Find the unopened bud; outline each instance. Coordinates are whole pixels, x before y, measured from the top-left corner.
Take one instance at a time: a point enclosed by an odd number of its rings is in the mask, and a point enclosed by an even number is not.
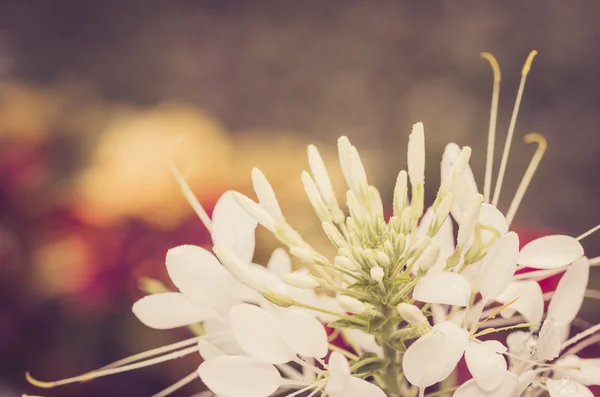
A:
[[[252,181],[255,192],[259,200],[260,205],[264,208],[266,212],[272,216],[277,222],[285,222],[281,209],[272,187],[263,173],[257,168],[253,168],[252,173]]]
[[[412,256],[420,255],[431,242],[431,238],[427,236],[421,236],[416,240],[414,244],[411,245],[409,253],[409,257],[414,257]]]
[[[411,135],[410,133],[407,152],[408,168],[408,172],[410,180],[412,186],[423,185],[424,181],[425,155],[424,129],[423,124],[420,122],[413,125]]]
[[[372,268],[371,267],[370,274],[372,278],[372,279],[378,282],[380,282],[383,280],[385,273],[383,268],[379,266],[376,266]]]
[[[233,196],[238,204],[252,217],[265,228],[272,232],[275,232],[275,226],[276,222],[274,218],[263,208],[258,204],[246,196],[238,192],[234,192]]]
[[[263,295],[267,300],[279,306],[284,307],[288,307],[293,306],[295,302],[294,299],[286,295],[269,291],[267,291],[263,293]]]
[[[377,262],[382,266],[385,267],[389,266],[390,262],[390,258],[389,257],[384,251],[380,250],[376,253]]]
[[[418,261],[419,267],[422,271],[428,271],[436,262],[438,258],[440,253],[440,249],[438,245],[434,243],[432,243],[426,247],[420,257]]]
[[[408,190],[407,185],[407,171],[401,170],[398,175],[394,191],[393,206],[393,214],[398,217],[401,215],[402,211],[407,204],[407,194]]]
[[[328,173],[323,160],[317,148],[313,145],[309,145],[307,150],[309,165],[318,189],[330,211],[334,222],[339,223],[344,222],[344,215],[340,208],[336,198],[334,192]]]
[[[295,287],[301,289],[313,289],[319,286],[319,282],[314,279],[309,275],[305,273],[293,272],[294,273],[289,273],[283,276],[283,281],[290,286]]]
[[[321,195],[318,190],[317,186],[311,176],[304,170],[301,175],[301,179],[304,186],[305,191],[310,202],[315,212],[321,221],[326,222],[331,222],[332,220],[331,214]]]
[[[354,298],[344,295],[339,295],[335,298],[342,308],[348,312],[355,314],[361,314],[365,312],[366,308],[364,304],[360,301]]]
[[[344,256],[336,256],[334,260],[334,264],[345,269],[352,271],[356,271],[360,268],[358,264]]]
[[[397,305],[397,310],[400,315],[407,323],[412,324],[419,324],[425,322],[427,322],[427,318],[423,314],[422,312],[417,306],[406,303],[401,303]]]
[[[323,222],[322,225],[323,230],[327,236],[334,245],[338,247],[342,247],[347,245],[347,242],[344,237],[341,233],[332,223],[328,222]]]

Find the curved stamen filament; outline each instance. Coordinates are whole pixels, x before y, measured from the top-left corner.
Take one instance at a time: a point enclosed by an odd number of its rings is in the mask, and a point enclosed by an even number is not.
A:
[[[158,393],[153,395],[152,397],[165,397],[169,395],[190,383],[199,377],[198,373],[195,371],[188,375],[172,385]]]
[[[535,133],[529,133],[524,138],[525,143],[537,143],[538,145],[514,197],[507,213],[506,219],[509,227],[515,215],[531,181],[542,159],[547,147],[547,141],[541,134]]]
[[[91,372],[78,376],[50,382],[39,381],[31,376],[29,372],[26,372],[26,378],[28,382],[35,386],[42,388],[51,388],[68,384],[90,380],[96,378],[133,370],[169,361],[194,353],[198,352],[198,346],[194,346],[189,348],[173,352],[169,354],[151,359],[124,366],[117,368],[113,368]]]
[[[534,58],[538,54],[535,50],[530,52],[530,53],[524,64],[522,71],[522,75],[513,111],[511,118],[507,137],[499,170],[498,178],[495,186],[492,204],[493,206],[497,206],[505,173],[512,140],[523,93],[526,80]]]
[[[489,204],[491,192],[491,184],[493,168],[495,137],[497,123],[498,107],[500,88],[501,73],[499,65],[496,59],[493,55],[486,52],[481,53],[481,57],[489,62],[493,72],[493,89],[490,114],[490,121],[488,135],[488,141],[486,159],[485,177],[484,184],[484,202]]]

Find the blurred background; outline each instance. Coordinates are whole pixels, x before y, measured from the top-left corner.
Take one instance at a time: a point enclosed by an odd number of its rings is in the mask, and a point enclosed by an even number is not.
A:
[[[482,184],[492,79],[489,65],[478,57],[481,50],[495,54],[503,68],[497,148],[503,146],[523,62],[531,49],[539,50],[525,91],[500,206],[505,211],[535,148],[521,142],[524,134],[535,131],[545,134],[550,146],[518,214],[515,227],[530,237],[554,231],[577,235],[600,222],[598,107],[600,103],[599,58],[597,52],[599,2],[593,1],[414,2],[404,1],[157,1],[4,1],[0,2],[0,358],[0,397],[14,397],[25,393],[49,396],[149,396],[194,370],[200,360],[191,357],[160,366],[40,393],[24,381],[25,369],[44,380],[74,376],[125,356],[187,337],[187,331],[153,331],[140,324],[131,313],[131,304],[142,295],[136,281],[141,277],[154,277],[167,282],[163,259],[168,248],[179,244],[211,244],[208,235],[183,199],[165,164],[171,152],[201,201],[209,209],[224,190],[234,189],[250,193],[250,169],[258,165],[272,182],[292,225],[309,234],[319,228],[315,216],[309,213],[299,176],[306,167],[305,145],[316,142],[336,174],[336,137],[346,134],[361,151],[371,182],[378,186],[390,204],[395,177],[406,162],[406,142],[413,122],[424,121],[428,150],[427,177],[430,201],[439,183],[438,159],[449,141],[475,148],[471,166]],[[266,259],[275,243],[261,232],[257,262]],[[595,302],[590,301],[582,312],[583,323],[600,321]],[[600,233],[583,241],[589,256],[600,255]],[[198,381],[175,395],[188,396],[202,389]],[[590,288],[600,287],[597,272]]]

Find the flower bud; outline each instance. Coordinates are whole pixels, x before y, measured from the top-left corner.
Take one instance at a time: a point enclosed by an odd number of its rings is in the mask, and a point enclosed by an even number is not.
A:
[[[376,266],[372,268],[371,267],[370,274],[372,278],[372,279],[378,282],[380,282],[383,280],[385,273],[383,268],[379,266]]]
[[[422,312],[417,306],[406,303],[401,303],[397,305],[397,310],[400,315],[407,323],[412,324],[419,324],[425,322],[427,322],[427,318],[423,314]]]
[[[355,314],[362,314],[366,309],[365,305],[360,301],[354,298],[344,295],[339,295],[335,298],[342,308],[348,312]]]
[[[338,266],[346,269],[352,271],[356,271],[360,269],[360,266],[353,261],[344,256],[336,256],[334,260],[334,264]]]
[[[289,273],[283,276],[283,281],[290,286],[302,289],[312,289],[317,287],[321,284],[309,275],[305,273],[293,272],[294,273]]]

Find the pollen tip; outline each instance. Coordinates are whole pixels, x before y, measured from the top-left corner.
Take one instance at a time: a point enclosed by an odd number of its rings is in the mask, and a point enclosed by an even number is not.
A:
[[[532,50],[529,54],[524,64],[522,71],[522,75],[525,76],[529,73],[532,63],[535,57],[538,53],[538,51],[536,50]]]
[[[499,64],[497,60],[491,53],[485,52],[481,52],[480,54],[481,58],[486,60],[489,62],[493,72],[494,80],[497,84],[500,80],[501,76],[501,72]]]
[[[25,374],[26,381],[33,385],[40,388],[51,388],[54,386],[54,382],[46,382],[40,381],[32,377],[29,371],[28,370]]]

